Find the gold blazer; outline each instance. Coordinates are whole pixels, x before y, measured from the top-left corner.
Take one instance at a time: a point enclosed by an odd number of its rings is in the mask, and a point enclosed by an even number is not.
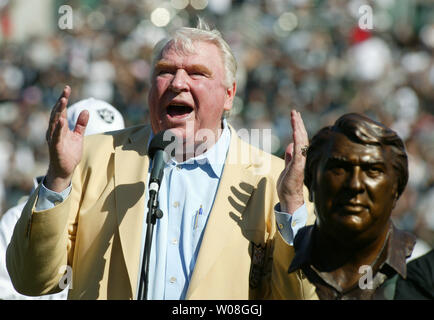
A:
[[[136,299],[140,260],[141,238],[145,212],[146,185],[149,162],[147,147],[151,131],[149,126],[142,125],[110,133],[89,136],[85,138],[83,157],[73,176],[71,193],[65,201],[48,210],[38,212],[34,211],[40,187],[31,195],[15,228],[12,239],[7,251],[7,267],[16,290],[27,295],[41,295],[60,291],[59,282],[64,280],[65,265],[72,267],[72,286],[69,291],[68,299]],[[273,207],[278,201],[276,190],[276,181],[284,166],[283,160],[261,151],[242,141],[231,127],[231,140],[228,155],[187,293],[186,299],[258,299],[262,298],[303,299],[310,288],[299,275],[286,275],[293,255],[292,247],[281,245],[283,254],[274,253],[275,266],[273,267],[274,236],[276,231]],[[312,219],[312,210],[309,206],[309,211]]]

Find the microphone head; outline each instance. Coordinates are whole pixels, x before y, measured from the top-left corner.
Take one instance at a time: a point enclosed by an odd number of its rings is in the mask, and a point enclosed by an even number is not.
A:
[[[172,135],[167,135],[164,138],[166,131],[161,131],[155,135],[152,139],[149,145],[148,150],[148,155],[152,160],[155,154],[158,150],[164,150],[167,146],[171,144],[174,139],[167,139],[170,138],[174,138],[174,136]]]

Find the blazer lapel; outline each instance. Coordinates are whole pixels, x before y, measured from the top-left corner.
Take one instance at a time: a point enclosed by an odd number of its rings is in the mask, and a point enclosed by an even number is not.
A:
[[[115,189],[116,209],[119,227],[119,233],[122,251],[130,280],[133,298],[135,295],[139,271],[142,234],[145,206],[145,195],[147,176],[149,165],[149,159],[147,156],[147,150],[148,142],[151,130],[149,126],[145,126],[128,137],[127,143],[119,143],[115,148]]]
[[[186,299],[193,299],[195,294],[203,279],[210,271],[218,258],[227,245],[231,243],[231,239],[241,232],[239,222],[243,212],[254,188],[245,182],[252,174],[247,170],[250,165],[247,161],[240,161],[240,157],[245,156],[241,141],[234,130],[231,128],[231,141],[225,165],[215,199],[205,231],[195,267],[193,272],[187,293]]]

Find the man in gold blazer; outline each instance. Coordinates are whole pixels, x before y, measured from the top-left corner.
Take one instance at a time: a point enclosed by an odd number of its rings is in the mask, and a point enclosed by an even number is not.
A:
[[[147,149],[149,141],[154,134],[169,129],[180,139],[183,152],[175,155],[175,163],[190,164],[189,160],[193,160],[217,150],[223,150],[224,165],[213,171],[217,177],[209,183],[215,192],[211,192],[211,206],[203,223],[194,222],[193,231],[181,229],[181,238],[175,239],[158,235],[154,251],[153,277],[150,281],[150,299],[251,299],[270,298],[297,299],[306,298],[313,290],[298,274],[276,279],[271,271],[275,265],[289,266],[288,255],[280,256],[274,248],[276,229],[274,206],[280,201],[280,211],[292,213],[304,206],[303,171],[305,160],[300,149],[309,142],[300,114],[293,111],[291,117],[293,129],[294,144],[289,147],[287,163],[242,141],[233,129],[222,120],[223,114],[231,109],[236,89],[235,76],[236,64],[229,47],[216,30],[211,31],[200,26],[196,29],[180,28],[173,37],[158,43],[153,63],[151,90],[148,99],[152,126],[137,126],[114,132],[82,138],[89,116],[84,110],[78,119],[75,129],[71,131],[66,126],[66,108],[71,89],[67,86],[53,109],[47,133],[47,140],[50,152],[50,162],[46,177],[29,199],[17,224],[7,252],[7,266],[15,288],[25,295],[39,295],[59,291],[65,282],[70,282],[69,299],[136,299],[141,265],[148,189],[147,182],[150,165]],[[178,264],[190,268],[182,279],[161,274],[161,265],[166,269]],[[183,215],[189,214],[188,205],[200,188],[207,188],[208,184],[188,189]],[[290,232],[296,232],[295,225],[306,225],[306,213],[303,219],[289,219],[289,227],[280,224],[278,228],[294,228]],[[175,219],[174,209],[170,206],[163,219]],[[176,255],[161,253],[172,245],[177,248]],[[158,234],[170,233],[170,225]],[[195,174],[177,166],[186,175]],[[192,233],[194,241],[184,246]],[[196,173],[203,174],[199,165]],[[202,206],[195,214],[202,214]],[[172,287],[181,282],[181,288]],[[160,198],[161,205],[168,201]]]

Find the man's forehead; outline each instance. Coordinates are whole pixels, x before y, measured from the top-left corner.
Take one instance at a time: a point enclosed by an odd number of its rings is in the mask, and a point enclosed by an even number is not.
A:
[[[171,69],[184,68],[194,71],[202,72],[210,75],[215,73],[224,68],[223,63],[219,49],[215,44],[205,41],[194,41],[193,43],[195,46],[194,51],[190,48],[183,49],[183,47],[169,42],[163,50],[160,57],[155,62],[154,69],[158,70],[165,68]]]
[[[181,56],[201,55],[203,52],[205,56],[208,56],[210,51],[214,51],[219,53],[219,49],[216,44],[208,41],[198,40],[192,40],[191,42],[187,43],[180,42],[170,41],[165,45],[161,53],[162,56],[167,55],[173,55],[173,54]]]
[[[203,73],[211,75],[213,73],[212,72],[208,67],[203,64],[198,63],[188,64],[177,64],[170,60],[166,60],[162,59],[156,62],[155,68],[156,70],[167,69],[172,69],[185,68],[189,70],[190,71],[194,71]]]
[[[386,161],[382,155],[374,154],[376,155],[368,154],[360,154],[344,155],[337,153],[333,153],[324,157],[324,158],[326,162],[331,161],[347,163],[355,165],[358,164],[384,164],[387,162]]]
[[[335,134],[330,137],[328,146],[323,154],[323,159],[326,159],[352,162],[359,161],[368,163],[375,162],[384,162],[388,160],[389,156],[388,147],[378,144],[370,144],[359,141],[354,141],[342,134]]]

